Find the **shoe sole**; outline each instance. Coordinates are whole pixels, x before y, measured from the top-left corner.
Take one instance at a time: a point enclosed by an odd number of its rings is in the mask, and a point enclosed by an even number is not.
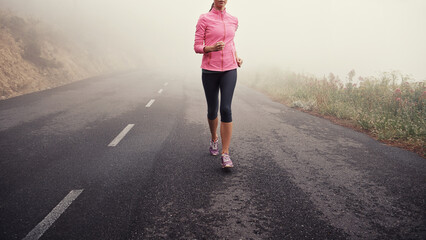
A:
[[[222,167],[223,169],[228,168],[233,168],[235,166],[231,165],[233,166],[223,166],[222,164]]]

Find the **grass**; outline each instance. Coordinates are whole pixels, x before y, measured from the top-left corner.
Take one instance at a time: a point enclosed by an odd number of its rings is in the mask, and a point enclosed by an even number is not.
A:
[[[424,81],[416,82],[409,77],[396,72],[384,73],[380,76],[376,76],[354,79],[355,71],[349,72],[347,78],[343,81],[331,73],[328,77],[319,78],[312,76],[290,72],[284,72],[276,69],[265,73],[247,74],[241,78],[244,83],[267,94],[275,100],[292,107],[323,116],[331,117],[340,122],[350,123],[350,126],[367,133],[379,140],[411,150],[425,157],[426,123],[426,86]]]

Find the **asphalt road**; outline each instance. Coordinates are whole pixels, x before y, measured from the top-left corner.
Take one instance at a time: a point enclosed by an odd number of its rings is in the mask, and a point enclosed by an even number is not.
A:
[[[233,103],[234,133],[231,146],[231,157],[236,167],[227,172],[220,168],[220,158],[208,154],[209,134],[206,119],[206,104],[199,74],[188,74],[182,77],[151,72],[136,71],[88,79],[62,87],[14,98],[0,102],[0,239],[23,239],[41,235],[41,239],[336,239],[426,239],[426,160],[413,153],[382,144],[365,135],[281,105],[237,82]],[[107,146],[130,124],[134,124],[115,147]]]

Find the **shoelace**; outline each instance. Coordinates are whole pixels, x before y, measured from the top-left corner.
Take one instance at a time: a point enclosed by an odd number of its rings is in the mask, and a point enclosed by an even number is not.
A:
[[[225,162],[230,161],[230,156],[227,154],[222,154],[223,161]]]
[[[217,149],[218,147],[218,141],[215,141],[211,140],[211,145],[213,149]]]

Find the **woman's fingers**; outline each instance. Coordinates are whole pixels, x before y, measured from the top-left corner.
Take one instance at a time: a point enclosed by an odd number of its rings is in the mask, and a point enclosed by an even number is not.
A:
[[[220,51],[224,49],[225,45],[225,43],[221,41],[219,42],[217,42],[213,47],[213,51]]]
[[[241,66],[243,62],[244,61],[240,58],[237,58],[237,63],[240,68]]]
[[[216,43],[216,47],[219,51],[220,50],[224,49],[225,45],[226,44],[222,41]]]

